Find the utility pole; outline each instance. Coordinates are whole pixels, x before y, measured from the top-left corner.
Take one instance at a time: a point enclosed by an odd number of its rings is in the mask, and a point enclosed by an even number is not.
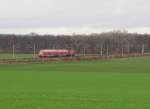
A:
[[[35,59],[36,53],[36,47],[34,42],[33,53]]]
[[[130,46],[129,42],[127,46],[128,48],[128,54],[130,54]]]
[[[107,44],[107,58],[109,55],[109,49]]]
[[[103,46],[101,44],[101,52],[100,53],[102,57],[103,55]]]
[[[70,48],[71,53],[70,51],[71,57],[72,59],[73,57],[72,50],[74,49]]]
[[[12,53],[14,59],[15,57],[15,37],[12,37]]]
[[[85,51],[86,51],[84,46],[83,54],[84,52],[84,57],[85,55]]]
[[[15,46],[13,42],[13,58],[15,58]]]
[[[142,52],[141,50],[142,54],[143,55],[145,51],[145,46],[146,45],[142,44]]]
[[[122,50],[122,56],[124,56],[124,49],[123,46],[121,52]]]

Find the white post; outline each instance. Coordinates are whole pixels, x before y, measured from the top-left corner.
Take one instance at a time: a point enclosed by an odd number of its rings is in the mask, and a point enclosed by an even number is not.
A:
[[[13,58],[15,58],[15,45],[13,43]]]
[[[146,45],[142,44],[142,56],[144,54],[145,50],[145,46]]]
[[[34,43],[34,49],[33,54],[34,52],[34,57],[35,59],[36,52],[36,48]]]
[[[101,44],[101,56],[103,56],[103,46]]]
[[[108,47],[107,45],[107,58],[109,56],[109,52]]]
[[[73,58],[73,56],[71,52],[71,58]],[[71,50],[72,51],[72,47]]]
[[[122,56],[124,56],[124,48],[122,46]]]
[[[128,42],[128,54],[130,54],[130,44]]]
[[[84,53],[84,57],[85,55],[85,48],[84,46],[84,52],[83,50]]]

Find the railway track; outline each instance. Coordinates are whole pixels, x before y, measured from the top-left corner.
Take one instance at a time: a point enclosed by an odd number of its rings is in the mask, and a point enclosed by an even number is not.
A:
[[[0,64],[21,64],[36,63],[47,63],[52,62],[71,61],[84,61],[88,60],[86,61],[91,60],[103,60],[110,59],[121,58],[136,57],[146,56],[150,56],[150,53],[147,53],[142,55],[140,54],[131,54],[120,56],[122,55],[115,55],[105,56],[91,55],[87,55],[85,56],[81,55],[73,57],[60,57],[44,58],[29,58],[13,59],[0,59]]]

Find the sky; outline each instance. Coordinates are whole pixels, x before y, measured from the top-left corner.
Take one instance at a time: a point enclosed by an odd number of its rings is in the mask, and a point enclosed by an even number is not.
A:
[[[150,33],[150,13],[149,15],[150,8],[149,3],[150,5],[150,0],[0,0],[0,33],[5,33],[26,34],[31,32],[35,32],[41,34],[70,34],[75,33],[80,34],[97,33],[115,30],[126,30],[130,32],[145,33]]]

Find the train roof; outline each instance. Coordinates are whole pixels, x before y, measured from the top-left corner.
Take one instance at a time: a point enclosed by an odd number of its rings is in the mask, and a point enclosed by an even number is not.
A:
[[[60,51],[64,51],[64,52],[69,50],[65,49],[42,49],[44,50],[40,50],[40,52],[51,52]]]

